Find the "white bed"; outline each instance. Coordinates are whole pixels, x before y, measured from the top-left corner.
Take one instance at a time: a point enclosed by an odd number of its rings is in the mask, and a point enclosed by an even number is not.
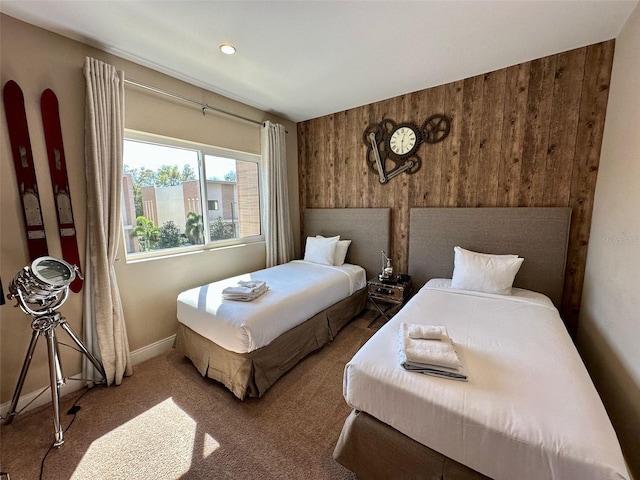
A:
[[[366,280],[378,273],[380,250],[389,250],[390,209],[306,209],[304,215],[304,234],[308,237],[306,245],[313,244],[316,248],[305,248],[305,258],[313,261],[295,261],[191,289],[180,294],[177,301],[178,328],[175,349],[189,358],[201,374],[222,383],[239,398],[260,397],[282,376],[307,355],[331,341],[350,320],[364,309],[366,300]],[[223,300],[222,291],[227,287],[236,286],[240,280],[264,280],[270,289],[263,295],[249,302]],[[333,240],[341,235],[340,243]]]
[[[227,350],[238,353],[247,353],[268,345],[280,335],[366,286],[366,272],[361,266],[348,264],[329,266],[297,260],[289,263],[226,279],[182,292],[177,299],[177,320],[192,330]],[[250,302],[223,300],[222,293],[224,288],[234,286],[241,280],[264,280],[270,289],[265,294]]]
[[[554,480],[630,479],[618,441],[601,401],[576,350],[558,311],[566,303],[562,286],[574,279],[565,269],[572,210],[565,208],[517,208],[412,208],[410,214],[409,269],[417,294],[355,355],[345,368],[344,396],[353,411],[346,420],[334,452],[334,458],[363,479],[401,478],[406,479],[473,480]],[[469,381],[464,382],[407,371],[400,365],[398,332],[402,323],[445,326],[456,347]]]
[[[629,479],[618,441],[599,397],[553,303],[543,295],[515,288],[512,296],[488,294],[450,288],[450,280],[432,280],[355,355],[345,368],[344,395],[350,407],[369,414],[416,441],[490,478],[539,480],[560,479]],[[469,378],[468,382],[459,382],[403,370],[398,359],[398,331],[402,322],[446,326],[462,360]]]

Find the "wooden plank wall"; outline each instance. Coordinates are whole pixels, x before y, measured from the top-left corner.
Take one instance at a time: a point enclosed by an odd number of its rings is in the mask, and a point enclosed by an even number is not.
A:
[[[562,313],[570,331],[574,330],[578,318],[594,196],[615,42],[611,40],[444,85],[408,94],[300,123],[298,130],[301,213],[306,208],[391,207],[392,211],[391,253],[396,270],[402,272],[407,270],[409,213],[410,207],[462,207],[571,206],[573,212]],[[418,153],[423,165],[415,175],[403,173],[382,186],[376,175],[367,168],[362,133],[368,125],[389,117],[397,122],[412,121],[420,126],[429,115],[443,112],[452,119],[450,136],[438,144],[422,144]]]

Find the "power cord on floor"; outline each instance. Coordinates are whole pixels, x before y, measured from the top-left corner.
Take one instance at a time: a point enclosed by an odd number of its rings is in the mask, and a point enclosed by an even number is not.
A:
[[[77,414],[81,408],[77,403],[88,393],[93,390],[97,387],[106,384],[103,382],[94,386],[95,387],[88,388],[75,400],[73,404],[66,413],[69,415],[73,415],[71,421],[64,430],[63,433],[66,433],[73,424],[76,418]],[[54,447],[55,443],[56,442],[52,442],[47,451],[44,455],[42,459],[40,468],[39,479],[42,480],[43,476],[45,462],[49,454]],[[9,478],[7,474],[7,480],[9,480]]]

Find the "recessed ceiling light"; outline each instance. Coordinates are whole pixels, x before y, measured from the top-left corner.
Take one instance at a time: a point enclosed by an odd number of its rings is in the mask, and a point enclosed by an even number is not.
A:
[[[225,44],[220,45],[220,51],[225,54],[230,55],[234,54],[236,52],[236,48],[231,44],[227,43],[223,43]]]

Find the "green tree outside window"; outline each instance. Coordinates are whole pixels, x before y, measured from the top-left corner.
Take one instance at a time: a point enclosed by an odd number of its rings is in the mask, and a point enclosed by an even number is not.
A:
[[[140,249],[143,252],[154,249],[158,240],[159,230],[150,219],[143,216],[138,216],[136,219],[136,226],[133,231],[133,236],[138,238]]]

